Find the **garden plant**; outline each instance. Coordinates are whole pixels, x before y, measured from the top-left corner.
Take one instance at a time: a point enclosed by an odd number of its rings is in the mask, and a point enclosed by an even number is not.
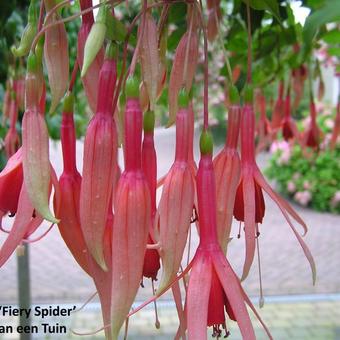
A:
[[[293,1],[269,0],[145,0],[141,1],[101,0],[95,4],[90,0],[30,0],[29,6],[17,8],[1,4],[10,16],[2,22],[3,63],[8,67],[0,70],[4,88],[2,99],[3,150],[6,156],[5,166],[0,173],[0,217],[11,216],[1,226],[1,232],[7,234],[0,248],[0,268],[22,244],[38,242],[53,228],[59,228],[60,235],[77,263],[94,281],[101,304],[103,324],[98,326],[107,339],[118,339],[130,317],[171,289],[178,311],[178,330],[175,339],[206,340],[209,326],[212,336],[219,338],[230,335],[228,322],[236,322],[244,339],[256,339],[249,312],[254,313],[268,336],[272,336],[242,286],[259,251],[260,226],[266,218],[264,193],[278,206],[311,269],[311,285],[316,283],[316,269],[313,257],[303,237],[308,231],[308,226],[287,200],[274,190],[256,163],[256,154],[271,147],[275,151],[267,174],[278,181],[280,191],[318,209],[340,212],[339,161],[340,106],[326,115],[320,114],[320,103],[326,91],[321,69],[326,64],[338,73],[340,8],[339,0],[301,1],[311,11],[303,26],[296,20],[292,8]],[[162,124],[177,129],[173,163],[165,177],[158,178],[155,127]],[[245,249],[242,275],[238,277],[228,259],[228,242],[236,242]],[[61,138],[63,170],[58,178],[50,160],[49,138]],[[224,146],[213,155],[213,125],[221,119],[221,111],[227,127]],[[131,309],[144,278],[152,280],[153,295],[138,307]],[[190,257],[185,251],[191,230],[199,233],[199,246]],[[84,140],[81,172],[76,167],[76,139],[83,134]],[[193,150],[196,121],[200,130],[200,160],[196,163]],[[20,17],[28,22],[19,39],[13,36]],[[301,120],[301,106],[309,105],[308,118]],[[234,219],[239,221],[239,231],[235,236],[231,226]],[[124,165],[118,163],[118,148],[123,149]],[[40,228],[44,220],[50,223],[50,229]],[[264,304],[261,287],[260,308]]]

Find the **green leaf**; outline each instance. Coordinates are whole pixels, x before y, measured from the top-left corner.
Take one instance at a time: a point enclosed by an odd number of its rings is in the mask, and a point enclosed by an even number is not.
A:
[[[304,42],[309,48],[319,28],[323,25],[327,23],[336,21],[340,19],[340,2],[335,0],[330,0],[325,3],[325,5],[309,15],[306,20],[303,31]]]
[[[329,47],[328,50],[328,54],[332,56],[340,57],[340,47]]]
[[[279,8],[277,0],[243,0],[246,4],[249,3],[249,6],[254,9],[257,10],[265,10],[269,12],[280,22],[281,22],[281,20]]]
[[[322,40],[329,44],[340,44],[340,31],[336,29],[329,31],[324,35],[323,34]]]

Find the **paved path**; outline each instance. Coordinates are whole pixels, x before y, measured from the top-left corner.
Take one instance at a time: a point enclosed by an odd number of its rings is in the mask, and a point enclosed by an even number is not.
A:
[[[261,230],[260,243],[264,292],[266,296],[279,295],[326,293],[340,293],[340,216],[319,213],[296,206],[294,207],[307,223],[309,231],[305,239],[315,259],[317,267],[317,284],[312,286],[309,266],[299,245],[285,220],[276,206],[270,199],[266,197],[266,215]],[[44,239],[30,246],[31,260],[32,290],[32,299],[34,303],[58,303],[67,302],[82,303],[95,291],[93,283],[78,267],[63,244],[57,229],[53,229]],[[0,303],[15,303],[17,298],[16,271],[16,258],[14,256],[0,269]],[[164,174],[170,166],[174,156],[174,137],[173,128],[161,132],[162,136],[156,140],[159,160],[159,175]],[[239,240],[235,239],[231,242],[229,249],[229,259],[238,274],[240,275],[244,259],[244,237]],[[248,278],[243,286],[250,296],[258,296],[258,267],[254,265]],[[59,145],[51,145],[51,152],[57,173],[61,171],[61,166]],[[309,304],[308,310],[327,311],[327,302],[321,302],[322,306]],[[137,299],[142,300],[151,295],[151,290],[148,286],[140,291]],[[270,313],[271,303],[262,310],[264,318]],[[258,161],[262,168],[265,163],[266,156],[261,155]],[[82,144],[78,142],[78,162],[80,168],[80,159]],[[193,234],[192,250],[197,246],[198,238]],[[331,302],[332,308],[339,309],[339,302]],[[233,236],[237,234],[238,225],[234,225]],[[312,339],[334,339],[320,336]],[[0,233],[0,244],[5,236]],[[286,336],[280,339],[299,338]],[[172,337],[157,337],[157,339],[167,339]],[[164,300],[169,299],[171,295],[165,295]],[[298,305],[294,305],[293,312],[297,309]],[[305,307],[300,307],[303,315]],[[285,312],[279,317],[281,321]],[[284,309],[284,303],[280,308]]]

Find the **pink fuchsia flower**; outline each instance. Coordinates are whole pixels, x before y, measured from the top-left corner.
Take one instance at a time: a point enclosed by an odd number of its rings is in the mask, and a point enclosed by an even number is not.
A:
[[[86,134],[84,144],[83,175],[80,194],[80,221],[85,241],[90,252],[98,264],[106,271],[103,245],[104,233],[106,226],[107,216],[111,207],[112,192],[117,169],[117,137],[116,126],[113,117],[113,98],[116,82],[116,51],[114,45],[108,45],[106,57],[100,72],[97,107],[97,111],[90,122]]]
[[[255,158],[254,136],[255,122],[255,117],[252,104],[252,90],[248,88],[246,91],[247,102],[243,109],[241,123],[241,179],[237,190],[234,209],[234,217],[239,221],[243,221],[244,223],[246,246],[245,260],[243,270],[242,279],[246,278],[253,262],[256,246],[256,238],[259,234],[258,223],[262,223],[265,211],[265,205],[262,190],[265,190],[281,211],[301,246],[311,266],[313,283],[315,282],[316,273],[314,260],[307,246],[297,231],[291,220],[292,217],[297,223],[301,225],[305,233],[307,232],[307,226],[301,218],[290,205],[275,192],[272,189],[263,176],[256,163]]]
[[[309,191],[305,190],[306,191],[299,191],[295,193],[294,198],[298,203],[304,206],[307,206],[310,201],[312,197],[311,193]]]
[[[27,193],[34,208],[45,219],[54,223],[59,222],[50,210],[49,203],[51,176],[51,165],[49,159],[49,136],[45,120],[42,112],[40,112],[39,101],[39,89],[40,85],[38,71],[38,59],[36,55],[31,53],[28,58],[27,65],[27,69],[25,89],[25,111],[22,122],[22,160],[23,164],[24,180]]]
[[[287,184],[287,188],[288,192],[292,193],[295,192],[296,188],[296,186],[294,182],[293,181],[289,181]]]
[[[215,172],[216,184],[216,189],[217,219],[217,233],[220,244],[225,253],[230,235],[235,197],[240,177],[241,167],[239,154],[237,148],[239,133],[241,110],[238,101],[239,97],[234,100],[238,103],[230,105],[228,112],[228,132],[224,148],[221,151],[215,158],[213,163]],[[237,98],[239,94],[236,92]]]
[[[158,209],[159,221],[159,234],[160,252],[163,268],[159,289],[160,291],[164,288],[175,278],[180,266],[186,242],[194,204],[195,192],[195,186],[192,171],[188,159],[189,137],[189,100],[185,90],[179,93],[178,105],[179,109],[176,116],[176,147],[175,160],[170,170],[165,179],[162,193]]]
[[[88,102],[92,111],[95,112],[97,107],[98,89],[99,74],[104,58],[104,51],[101,47],[94,60],[89,67],[85,75],[81,78],[84,88]],[[77,61],[79,66],[81,70],[83,66],[84,54],[84,49],[86,41],[92,26],[94,22],[93,12],[89,12],[82,16],[82,23],[78,33],[77,50]],[[83,0],[79,2],[82,11],[88,8],[92,7],[92,0]]]
[[[112,283],[111,306],[111,317],[112,335],[113,339],[117,339],[120,330],[128,314],[137,292],[142,278],[145,253],[150,226],[151,208],[151,203],[149,186],[142,169],[142,113],[139,102],[139,85],[134,78],[129,78],[126,83],[126,93],[127,99],[125,112],[124,157],[125,169],[118,182],[114,205],[114,221],[112,235]]]
[[[44,57],[47,70],[51,93],[51,102],[50,113],[54,112],[56,108],[66,91],[68,83],[69,71],[69,63],[68,42],[67,35],[64,23],[60,23],[57,25],[53,25],[45,31],[44,52]],[[44,0],[47,15],[56,4],[56,0]],[[56,22],[61,18],[56,10],[49,18],[51,20],[44,24],[51,24]]]
[[[212,158],[212,137],[204,130],[200,140],[201,158],[197,175],[198,216],[200,235],[200,243],[193,260],[187,293],[186,307],[188,335],[189,339],[207,339],[207,326],[213,326],[215,336],[221,336],[221,327],[225,329],[227,335],[226,322],[226,317],[237,321],[243,338],[248,340],[255,339],[255,334],[247,311],[246,304],[252,309],[264,327],[269,337],[272,337],[259,317],[242,288],[238,278],[231,267],[220,246],[217,236],[215,182]]]

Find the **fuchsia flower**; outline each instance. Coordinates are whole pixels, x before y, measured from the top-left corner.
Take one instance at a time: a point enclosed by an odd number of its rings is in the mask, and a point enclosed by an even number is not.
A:
[[[13,224],[8,233],[9,234],[2,246],[0,250],[0,267],[4,264],[19,245],[37,230],[43,221],[43,217],[37,213],[32,204],[23,179],[22,153],[23,152],[21,147],[8,161],[6,166],[0,174],[0,201],[1,217],[9,211],[11,214],[15,214],[15,218]],[[56,174],[51,166],[51,179],[57,196],[59,191]],[[49,185],[49,196],[51,191],[51,185]]]
[[[319,148],[319,146],[321,139],[321,132],[319,128],[318,127],[316,120],[316,110],[314,101],[312,96],[311,95],[310,104],[310,124],[307,130],[304,135],[304,145],[313,148]]]
[[[255,339],[255,334],[246,307],[246,302],[254,312],[265,329],[269,337],[272,338],[262,321],[243,290],[238,279],[225,256],[218,242],[216,228],[216,212],[215,181],[212,160],[212,138],[204,131],[201,137],[201,158],[197,175],[198,213],[200,236],[200,242],[192,263],[192,268],[189,281],[186,304],[188,333],[189,339],[207,339],[207,326],[213,326],[215,336],[221,336],[221,327],[226,330],[226,336],[229,333],[226,328],[226,313],[229,318],[238,322],[243,339]]]
[[[9,112],[10,126],[5,138],[5,149],[7,158],[10,158],[17,150],[19,146],[19,137],[16,129],[16,125],[18,117],[18,106],[16,98],[16,93],[14,92],[13,91],[11,95],[12,97],[9,104]]]
[[[68,83],[69,71],[69,63],[68,44],[67,35],[64,24],[62,23],[53,26],[46,30],[45,34],[44,51],[44,55],[48,76],[51,93],[51,103],[50,112],[54,112],[56,108],[66,91]],[[56,0],[44,0],[47,15],[56,4]],[[60,18],[58,12],[54,12],[50,18],[49,24],[58,21]]]
[[[179,93],[184,84],[187,91],[190,91],[194,77],[198,60],[198,43],[197,24],[194,24],[195,12],[192,12],[190,18],[187,32],[182,37],[177,47],[170,76],[168,93],[169,111],[169,119],[168,126],[172,125],[175,122],[178,105],[177,101]]]
[[[188,152],[189,142],[188,138],[189,120],[188,97],[184,91],[179,94],[179,110],[176,117],[176,149],[175,160],[170,170],[165,179],[162,193],[158,209],[160,234],[159,238],[160,248],[160,253],[163,267],[159,290],[163,290],[174,278],[180,266],[187,238],[194,202],[195,187],[191,168],[188,162]]]
[[[283,97],[284,87],[284,82],[281,80],[279,84],[278,95],[278,97],[276,101],[272,115],[271,126],[273,130],[275,130],[279,129],[282,120],[284,115],[284,109],[283,111],[284,101]]]
[[[282,121],[282,134],[285,141],[288,141],[293,138],[298,142],[300,141],[300,138],[298,130],[295,122],[291,116],[291,112],[290,93],[290,89],[288,89],[288,91],[284,104],[284,117]]]
[[[114,45],[108,45],[106,58],[100,72],[99,79],[98,101],[96,113],[89,124],[86,134],[84,144],[83,175],[80,194],[80,220],[86,244],[90,252],[98,264],[105,270],[107,269],[104,258],[103,241],[108,211],[111,209],[110,204],[113,186],[117,168],[117,135],[115,123],[113,117],[113,98],[116,82],[116,62],[115,57],[116,51]]]
[[[264,95],[260,89],[258,96],[257,94],[258,106],[258,108],[260,112],[260,116],[258,120],[257,127],[257,134],[259,139],[258,141],[257,148],[257,152],[261,151],[262,149],[266,149],[270,143],[271,139],[271,125],[266,115],[266,100]]]
[[[27,61],[26,92],[26,107],[22,123],[22,156],[24,175],[24,180],[27,193],[33,206],[40,215],[45,219],[54,223],[60,222],[53,215],[49,207],[49,195],[51,176],[51,167],[49,159],[49,137],[45,120],[41,112],[39,112],[39,88],[37,72],[38,68],[38,62],[37,58],[34,54],[30,54]]]
[[[25,102],[24,104],[25,98],[25,78],[22,76],[21,76],[13,81],[13,90],[15,91],[16,95],[16,101],[17,105],[20,110],[23,110],[24,108]]]
[[[95,112],[97,107],[98,89],[99,74],[101,67],[103,63],[104,55],[104,51],[102,47],[87,70],[86,74],[81,78],[89,105],[92,111]],[[82,23],[78,33],[77,57],[77,61],[79,66],[81,70],[83,66],[84,54],[84,49],[86,41],[94,21],[93,13],[89,12],[82,16]],[[92,0],[81,0],[80,3],[81,10],[85,10],[88,8],[92,7]]]
[[[289,204],[276,193],[272,190],[259,170],[255,160],[254,141],[254,114],[251,102],[251,93],[246,93],[246,103],[243,109],[241,124],[241,176],[240,183],[237,190],[234,209],[234,215],[237,220],[244,222],[246,245],[246,255],[243,269],[242,280],[246,278],[249,272],[254,257],[255,251],[256,239],[259,235],[258,223],[262,223],[265,212],[265,204],[263,196],[262,189],[265,190],[278,206],[298,240],[310,264],[312,270],[313,284],[315,281],[315,264],[311,253],[292,223],[291,217],[303,227],[305,234],[307,231],[307,227],[305,223]]]
[[[2,216],[8,213],[13,215],[17,212],[18,206],[18,201],[21,188],[23,181],[22,158],[22,151],[21,147],[18,151],[9,158],[5,167],[0,173],[0,209]]]
[[[148,237],[148,244],[155,244],[155,234],[159,232],[154,229],[158,227],[154,223],[156,211],[156,200],[157,178],[157,164],[156,153],[154,143],[154,132],[155,116],[153,111],[147,111],[144,116],[144,121],[143,125],[144,131],[144,136],[142,146],[142,168],[149,186],[151,202],[150,230]],[[157,249],[147,249],[145,253],[143,272],[143,276],[151,279],[156,280],[158,272],[160,268],[160,257]]]
[[[79,209],[79,203],[81,184],[81,176],[76,167],[76,140],[73,116],[73,104],[74,98],[71,92],[65,96],[62,118],[61,129],[61,138],[64,169],[59,179],[60,193],[60,197],[55,197],[54,204],[54,208],[60,219],[58,226],[61,235],[66,245],[69,249],[74,258],[84,271],[90,274],[88,266],[88,256],[87,249],[80,224]]]
[[[239,183],[241,167],[239,154],[237,148],[241,113],[237,89],[233,88],[234,93],[232,96],[230,91],[231,104],[228,111],[228,131],[225,146],[218,155],[214,158],[214,166],[216,182],[216,193],[217,215],[217,233],[219,242],[222,249],[226,252],[227,244],[230,236],[236,191]]]
[[[11,96],[11,88],[10,81],[7,81],[6,84],[6,90],[4,94],[2,108],[2,125],[4,125],[6,121],[9,117],[10,108]]]
[[[111,279],[112,279],[111,264],[111,245],[113,216],[111,211],[107,217],[103,240],[104,258],[108,266],[108,271],[103,271],[90,254],[86,245],[80,224],[79,209],[79,205],[81,185],[81,176],[78,172],[76,166],[76,140],[73,116],[73,95],[69,92],[65,97],[61,129],[61,137],[64,166],[63,172],[59,180],[60,192],[55,197],[54,203],[56,212],[59,214],[61,220],[58,225],[61,235],[76,261],[86,273],[92,277],[96,286],[101,303],[104,325],[110,324]],[[108,339],[110,339],[111,335],[110,327],[106,327],[105,332]]]
[[[120,330],[128,314],[137,292],[142,277],[145,252],[150,225],[151,207],[149,186],[142,170],[141,153],[142,115],[139,103],[138,84],[135,79],[131,78],[127,80],[126,89],[126,94],[127,98],[125,114],[125,136],[124,151],[125,169],[119,180],[117,190],[115,197],[114,208],[115,213],[112,237],[112,285],[111,308],[111,316],[112,338],[117,339]]]
[[[157,26],[150,12],[146,12],[139,27],[138,35],[141,40],[140,53],[140,60],[142,72],[142,75],[146,90],[150,104],[151,111],[153,110],[157,97],[158,92],[159,78],[161,73],[158,46]]]

